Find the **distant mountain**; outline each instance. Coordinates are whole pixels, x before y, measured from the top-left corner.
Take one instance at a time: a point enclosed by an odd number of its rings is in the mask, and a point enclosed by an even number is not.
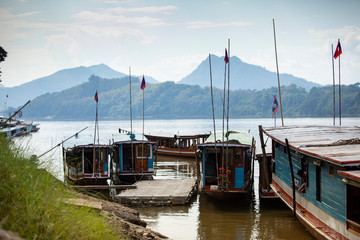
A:
[[[68,89],[81,84],[87,82],[90,76],[95,75],[104,78],[121,78],[127,76],[127,75],[114,70],[104,64],[100,64],[87,67],[81,66],[79,67],[61,70],[51,75],[37,79],[27,83],[14,87],[10,87],[0,88],[0,96],[2,97],[8,95],[7,102],[7,106],[16,108],[24,104],[29,100],[31,100],[43,94],[48,93],[59,92],[63,90]],[[156,80],[150,77],[146,77],[147,82],[157,82]]]
[[[230,58],[230,89],[233,90],[243,89],[248,90],[260,90],[272,87],[277,87],[277,73],[269,71],[262,67],[242,62],[238,57],[234,56]],[[193,72],[178,82],[178,83],[194,85],[200,85],[201,87],[210,86],[209,61],[207,57]],[[211,54],[212,72],[212,76],[213,86],[222,89],[224,85],[224,57],[219,57]],[[280,82],[282,86],[294,84],[307,90],[308,91],[313,87],[319,87],[322,85],[302,79],[289,74],[280,74]]]

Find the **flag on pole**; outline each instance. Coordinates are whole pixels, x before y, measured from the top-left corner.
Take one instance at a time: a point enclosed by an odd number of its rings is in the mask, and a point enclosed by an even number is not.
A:
[[[225,55],[224,59],[225,63],[228,63],[229,61],[227,50],[225,47]]]
[[[276,95],[274,95],[274,99],[273,103],[272,108],[273,115],[275,115],[279,108],[278,101],[277,103]]]
[[[144,75],[143,76],[141,84],[141,90],[144,90],[146,86]]]
[[[94,99],[97,103],[98,101],[98,95],[97,90],[94,97]]]
[[[342,55],[342,49],[340,44],[340,40],[338,40],[338,42],[335,52],[334,57],[335,59],[340,56],[341,53]]]

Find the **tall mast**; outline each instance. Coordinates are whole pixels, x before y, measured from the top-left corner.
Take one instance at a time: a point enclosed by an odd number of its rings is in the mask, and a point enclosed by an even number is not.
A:
[[[212,80],[211,60],[211,56],[209,52],[209,61],[210,77],[211,95],[212,106],[213,120],[214,137],[215,155],[216,165],[217,177],[219,174],[218,158],[217,154],[216,137],[216,130],[215,117],[214,106],[214,102]],[[217,178],[217,183],[219,186],[219,178]]]
[[[277,50],[276,41],[275,26],[275,22],[273,18],[273,22],[274,38],[275,51],[276,61],[277,74],[278,82],[278,88],[279,92],[280,106],[281,114],[282,126],[284,126],[283,116],[282,105],[281,90],[280,85],[279,70],[278,65]]]
[[[331,44],[332,51],[331,60],[332,58],[332,63],[333,79],[333,124],[335,127],[335,80],[334,65],[334,59],[333,44]]]

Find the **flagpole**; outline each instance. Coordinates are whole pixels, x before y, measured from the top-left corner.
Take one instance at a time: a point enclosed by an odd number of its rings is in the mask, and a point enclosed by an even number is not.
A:
[[[133,145],[133,138],[132,133],[133,135],[132,122],[132,97],[131,74],[131,66],[129,66],[129,80],[130,96],[130,124],[131,126],[130,131],[131,147],[131,155],[132,165],[132,169],[134,169],[134,158],[133,154],[134,156]]]
[[[144,99],[145,87],[143,90],[143,122],[142,137],[142,156],[144,159]],[[143,170],[143,165],[144,161],[142,161],[142,168]],[[144,75],[143,78],[144,80]]]
[[[209,52],[209,62],[210,78],[211,96],[212,105],[213,119],[214,137],[215,155],[216,165],[216,169],[217,177],[219,174],[218,159],[217,155],[216,136],[216,128],[215,119],[214,102],[213,92],[212,77],[211,60],[211,56]],[[217,178],[217,183],[219,186],[219,178]]]
[[[282,105],[281,91],[280,86],[279,70],[278,66],[277,49],[276,42],[275,25],[274,19],[273,20],[274,39],[275,50],[276,62],[277,74],[278,82],[278,86],[280,102],[281,118],[282,122],[282,126],[284,126],[283,116]]]
[[[229,151],[228,145],[229,135],[228,133],[229,129],[229,105],[230,83],[230,39],[228,39],[228,87],[227,104],[227,131],[226,138],[227,142],[226,147],[226,176],[227,180],[229,178],[228,169]],[[228,181],[226,181],[226,189],[228,189]]]
[[[339,123],[341,127],[341,87],[340,72],[340,61],[341,55],[340,57],[341,53],[339,56]],[[338,39],[338,42],[340,42],[340,39]]]
[[[95,121],[94,138],[94,143],[93,147],[94,145],[93,152],[93,175],[96,171],[96,144],[95,146],[96,142],[97,127],[98,117],[98,94],[96,89],[96,100],[95,98],[96,102],[96,116]]]
[[[223,97],[223,110],[222,127],[222,156],[221,154],[222,160],[222,165],[221,167],[224,171],[225,167],[224,165],[225,159],[225,150],[224,146],[225,138],[224,140],[225,134],[225,112],[226,94],[226,66],[227,62],[225,60],[224,62],[224,80]],[[224,187],[224,183],[222,180],[221,188],[223,189]],[[227,54],[227,52],[226,47],[225,49],[225,58]]]
[[[332,61],[332,65],[333,77],[333,124],[335,127],[335,80],[334,65],[334,59],[333,44],[331,44],[332,53],[331,57]]]

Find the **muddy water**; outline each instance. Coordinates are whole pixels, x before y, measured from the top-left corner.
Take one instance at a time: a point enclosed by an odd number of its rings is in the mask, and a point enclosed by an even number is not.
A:
[[[173,239],[281,239],[313,239],[311,235],[306,231],[299,221],[295,220],[290,210],[279,200],[260,201],[257,194],[258,174],[258,170],[255,173],[255,187],[253,195],[246,198],[240,198],[229,201],[223,202],[216,201],[203,194],[196,195],[189,206],[159,207],[141,207],[135,208],[141,213],[141,217],[147,222],[149,227]],[[171,158],[160,157],[158,165],[156,178],[196,178],[196,168],[195,161],[191,159]]]

